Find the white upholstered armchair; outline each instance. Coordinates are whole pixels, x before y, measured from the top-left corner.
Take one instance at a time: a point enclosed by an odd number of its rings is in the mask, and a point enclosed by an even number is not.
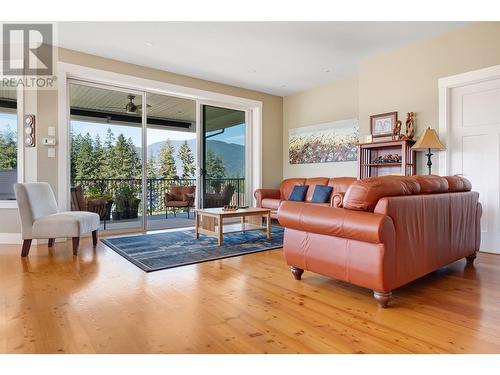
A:
[[[39,183],[19,183],[14,186],[19,209],[22,229],[23,244],[21,256],[27,256],[33,239],[48,239],[48,246],[52,247],[56,238],[72,238],[73,250],[73,254],[77,256],[80,236],[92,232],[93,242],[95,247],[97,243],[97,233],[100,221],[99,215],[95,213],[78,211],[59,212],[53,191],[48,183],[41,182]]]

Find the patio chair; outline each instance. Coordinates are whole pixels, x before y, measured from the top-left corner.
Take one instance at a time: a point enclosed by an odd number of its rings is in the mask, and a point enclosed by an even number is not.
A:
[[[106,229],[106,221],[110,219],[111,208],[113,201],[106,198],[85,198],[81,186],[77,186],[71,189],[71,211],[86,211],[96,213],[98,214],[101,221],[103,221],[104,229]]]
[[[168,209],[172,208],[174,213],[174,217],[176,217],[176,208],[186,208],[188,218],[190,218],[190,208],[194,206],[196,186],[172,186],[169,191],[165,193],[164,201],[165,203],[166,217],[168,220]]]
[[[226,185],[221,193],[209,193],[205,194],[204,201],[204,207],[209,208],[222,207],[230,204],[233,195],[236,188],[232,185]]]

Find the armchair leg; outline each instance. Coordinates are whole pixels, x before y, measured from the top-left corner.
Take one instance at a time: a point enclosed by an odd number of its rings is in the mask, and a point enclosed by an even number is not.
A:
[[[48,247],[52,247],[54,246],[55,238],[49,238],[48,241]]]
[[[293,275],[296,280],[301,280],[302,275],[304,271],[305,270],[292,266],[291,267],[291,271]]]
[[[387,308],[390,300],[391,300],[392,296],[392,292],[381,292],[373,291],[373,294],[375,299],[377,303],[380,308]]]
[[[477,253],[474,253],[466,257],[466,265],[468,266],[472,266],[474,264],[474,260],[475,260],[477,255],[475,254]]]
[[[73,237],[72,239],[73,255],[76,256],[78,255],[79,242],[80,238],[78,237]]]
[[[96,247],[98,242],[98,234],[97,230],[93,231],[92,232],[92,236],[93,246]]]
[[[32,239],[24,239],[22,249],[21,256],[24,257],[28,256],[30,250],[31,242],[32,244]]]

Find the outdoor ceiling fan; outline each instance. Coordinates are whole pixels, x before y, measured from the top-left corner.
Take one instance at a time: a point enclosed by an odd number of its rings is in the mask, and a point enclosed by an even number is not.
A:
[[[107,107],[109,106],[103,107],[98,107],[104,109],[108,109],[125,110],[126,113],[131,114],[137,114],[137,112],[142,110],[143,105],[141,104],[137,105],[134,103],[135,95],[128,95],[127,97],[129,101],[124,107]],[[147,108],[151,108],[152,106],[148,104],[147,103]]]

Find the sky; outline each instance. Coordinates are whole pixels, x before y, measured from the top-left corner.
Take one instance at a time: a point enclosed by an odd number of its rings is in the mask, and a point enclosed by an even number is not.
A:
[[[88,132],[93,139],[98,134],[103,142],[104,141],[108,127],[111,128],[115,136],[121,133],[127,138],[131,138],[134,144],[139,147],[142,145],[141,138],[141,128],[111,124],[89,122],[72,120],[71,125],[72,129],[75,134],[80,134],[84,135]],[[149,145],[157,142],[164,141],[168,138],[171,140],[188,140],[196,138],[196,133],[181,131],[176,131],[152,129],[148,129],[147,144]],[[216,140],[243,145],[245,144],[245,133],[244,124],[225,129],[224,133],[220,135],[210,138]]]
[[[15,114],[4,113],[0,113],[0,133],[4,133],[8,131],[9,130],[15,132],[13,133],[17,133],[17,115]]]

